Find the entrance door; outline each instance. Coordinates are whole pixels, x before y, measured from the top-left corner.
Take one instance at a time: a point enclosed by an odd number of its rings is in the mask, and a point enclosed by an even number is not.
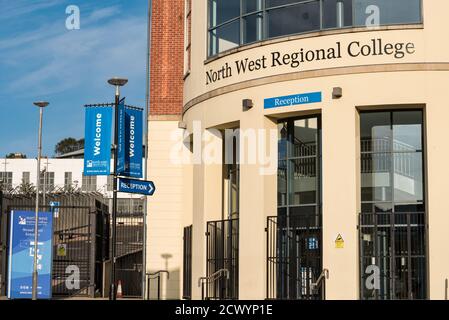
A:
[[[321,163],[320,120],[318,116],[304,118],[284,120],[278,124],[279,135],[278,152],[278,217],[270,217],[268,229],[269,245],[268,251],[269,273],[268,280],[275,289],[268,298],[287,299],[317,299],[321,297],[320,290],[313,290],[312,285],[318,278],[322,270],[322,245],[321,194]],[[271,278],[275,273],[276,279]],[[270,249],[271,244],[276,247]],[[276,239],[273,243],[270,239]]]
[[[424,153],[423,134],[423,115],[421,110],[411,110],[407,111],[390,111],[360,113],[361,147],[361,211],[359,224],[360,236],[360,249],[361,299],[423,299],[427,297],[426,283],[427,279],[426,260],[426,214],[425,210],[423,157]]]

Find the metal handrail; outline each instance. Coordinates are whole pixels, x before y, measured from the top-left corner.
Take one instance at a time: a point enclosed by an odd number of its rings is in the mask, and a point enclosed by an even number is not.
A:
[[[221,269],[208,276],[204,277],[200,277],[198,280],[198,287],[201,287],[202,296],[202,300],[204,300],[204,284],[207,283],[211,283],[221,278],[225,275],[227,280],[231,279],[230,278],[230,273],[228,269]]]
[[[158,292],[157,293],[158,300],[161,300],[161,275],[162,273],[166,273],[167,275],[167,279],[169,279],[169,274],[170,274],[168,270],[161,270],[151,273],[146,273],[147,278],[148,276],[147,283],[147,297],[149,301],[150,299],[150,289],[151,280],[157,279]]]
[[[329,279],[329,270],[327,269],[323,269],[321,273],[316,282],[311,284],[311,289],[314,290],[318,290],[322,287],[323,288],[322,293],[322,299],[325,300],[325,285],[326,279]]]

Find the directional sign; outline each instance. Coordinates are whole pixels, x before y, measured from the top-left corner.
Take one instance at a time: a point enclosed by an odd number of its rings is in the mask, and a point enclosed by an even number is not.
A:
[[[151,181],[147,181],[131,179],[121,178],[119,180],[119,186],[118,191],[120,192],[131,193],[143,194],[144,195],[151,196],[154,194],[155,190],[155,186],[153,182]]]

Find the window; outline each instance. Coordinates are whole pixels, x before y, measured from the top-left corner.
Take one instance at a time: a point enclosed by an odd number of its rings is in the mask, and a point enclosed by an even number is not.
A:
[[[192,12],[192,0],[185,0],[185,54],[184,71],[186,76],[190,71],[191,69],[191,28],[192,18],[191,20]]]
[[[321,123],[319,115],[305,118],[283,120],[278,123],[278,214],[274,217],[269,217],[269,225],[267,229],[268,239],[278,238],[275,242],[271,241],[267,253],[269,275],[267,279],[270,290],[267,294],[269,298],[282,299],[320,299],[321,295],[319,291],[312,290],[312,283],[316,281],[322,271],[322,253],[321,244],[322,238],[321,199]]]
[[[272,38],[321,30],[359,26],[364,26],[373,14],[371,6],[377,6],[381,25],[422,23],[421,0],[208,0],[209,5],[208,38],[209,44],[208,55],[212,56],[241,45]]]
[[[30,172],[23,172],[22,175],[22,184],[30,184]]]
[[[82,191],[85,192],[96,192],[97,190],[97,177],[95,176],[87,176],[83,175],[82,180]]]
[[[65,190],[70,190],[72,187],[72,172],[65,172],[64,175],[64,186]]]
[[[41,187],[44,192],[51,192],[54,190],[55,186],[55,174],[54,172],[50,172],[44,171],[40,173],[40,183]]]
[[[423,139],[423,114],[421,110],[390,111],[360,113],[361,157],[361,206],[360,223],[361,299],[426,299],[426,287],[426,220],[424,192]],[[377,268],[379,276],[379,287],[367,286],[367,279]]]
[[[0,184],[1,190],[7,190],[12,189],[12,179],[13,173],[11,172],[0,172]]]

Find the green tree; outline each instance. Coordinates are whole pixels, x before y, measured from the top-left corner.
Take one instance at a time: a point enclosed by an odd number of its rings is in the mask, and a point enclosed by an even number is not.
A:
[[[77,151],[84,148],[84,139],[80,139],[78,140],[74,138],[70,137],[64,139],[57,143],[55,147],[55,151],[56,155],[61,155],[76,151]]]

